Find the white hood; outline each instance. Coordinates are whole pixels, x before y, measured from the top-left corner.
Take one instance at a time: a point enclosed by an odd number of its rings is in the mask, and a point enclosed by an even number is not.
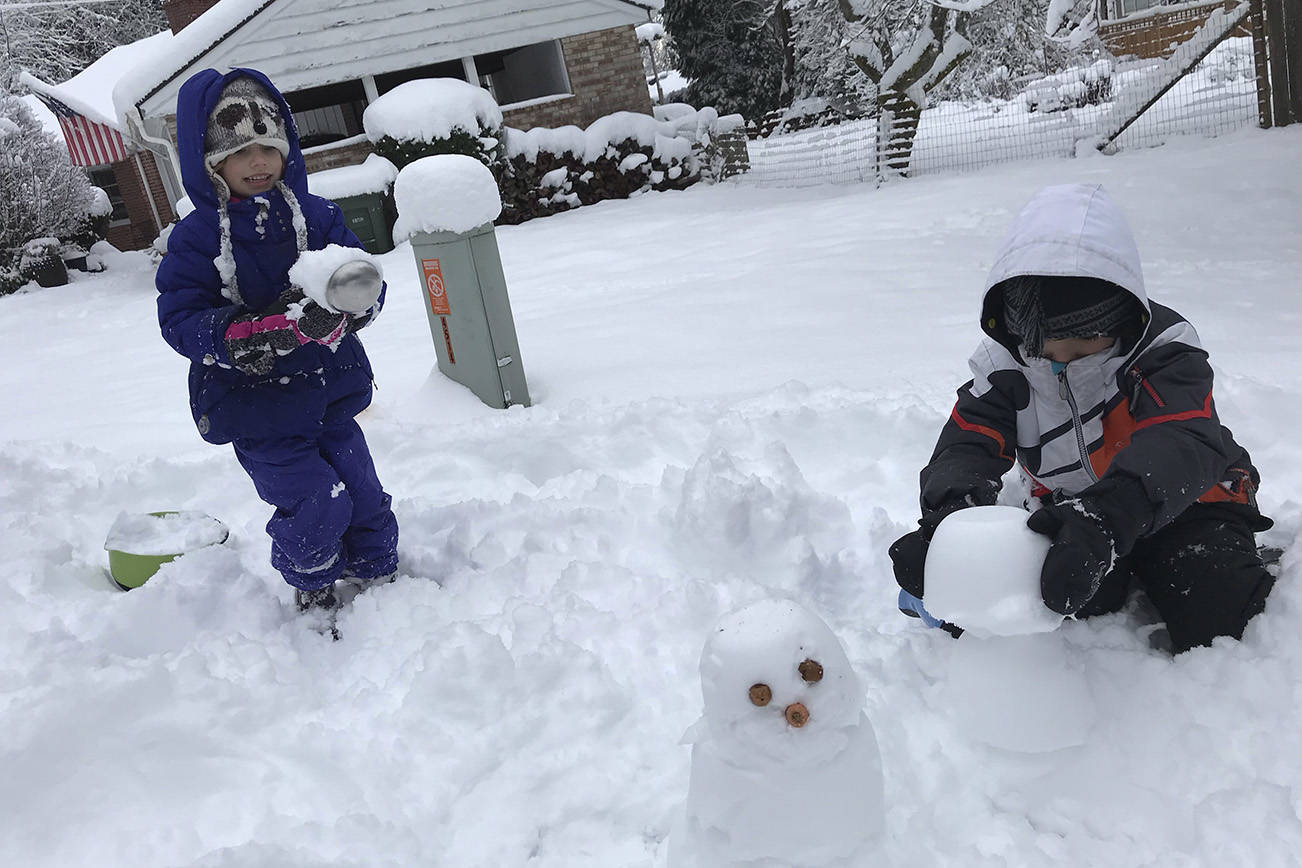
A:
[[[1101,185],[1070,184],[1044,188],[1032,197],[1013,221],[998,252],[986,282],[984,295],[995,285],[1007,278],[1024,275],[1084,276],[1103,279],[1129,290],[1148,308],[1139,254],[1129,227],[1120,210]]]

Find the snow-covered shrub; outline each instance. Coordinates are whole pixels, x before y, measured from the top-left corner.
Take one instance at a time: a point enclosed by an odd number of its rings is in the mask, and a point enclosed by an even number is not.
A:
[[[1227,39],[1217,46],[1205,60],[1203,64],[1209,83],[1222,86],[1238,81],[1253,80],[1256,76],[1251,38],[1246,36]]]
[[[92,199],[86,213],[82,216],[72,230],[60,236],[69,243],[88,250],[96,243],[106,239],[109,226],[111,222],[112,205],[106,192],[100,188],[91,186]]]
[[[95,196],[86,175],[71,164],[66,148],[57,138],[45,131],[27,104],[16,96],[0,90],[0,267],[17,264],[20,247],[32,238],[50,237],[70,239],[94,206]]]
[[[0,266],[0,296],[4,296],[14,292],[27,283],[27,279],[16,268],[5,266]]]
[[[1070,68],[1056,74],[1035,80],[1027,84],[1021,98],[1028,112],[1053,112],[1111,101],[1113,92],[1113,62],[1109,59],[1100,59],[1089,65]]]
[[[740,115],[721,120],[711,108],[698,112],[689,106],[657,106],[656,117],[621,111],[598,119],[585,130],[575,126],[524,130],[506,129],[506,161],[498,177],[504,207],[499,223],[515,223],[611,198],[624,198],[642,192],[685,188],[702,180],[702,170],[710,167],[712,136],[741,127]]]
[[[502,114],[492,97],[486,90],[457,79],[437,78],[409,81],[384,94],[366,108],[363,117],[364,130],[376,152],[400,169],[420,158],[440,154],[458,154],[475,157],[496,170],[503,157]]]
[[[56,238],[50,236],[29,240],[22,247],[18,263],[18,270],[24,278],[36,280],[43,287],[64,285],[67,281],[67,271],[61,256],[62,243]]]

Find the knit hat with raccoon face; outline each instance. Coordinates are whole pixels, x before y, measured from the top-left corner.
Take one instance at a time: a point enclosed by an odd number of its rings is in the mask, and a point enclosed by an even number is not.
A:
[[[209,118],[205,136],[205,162],[211,171],[225,158],[251,144],[259,144],[276,148],[287,160],[290,150],[285,119],[282,115],[279,102],[254,79],[241,76],[228,83]]]

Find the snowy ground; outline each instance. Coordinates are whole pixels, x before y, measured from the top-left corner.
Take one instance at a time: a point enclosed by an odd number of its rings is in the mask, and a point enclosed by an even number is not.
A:
[[[666,835],[686,793],[690,753],[678,740],[701,711],[697,659],[709,627],[728,610],[765,597],[795,597],[829,621],[864,681],[886,773],[888,850],[897,866],[1289,866],[1302,855],[1302,643],[1298,556],[1290,549],[1268,608],[1244,638],[1172,659],[1150,648],[1132,613],[1063,627],[1072,664],[1083,673],[1100,712],[1083,746],[1034,755],[988,747],[962,727],[947,669],[956,642],[897,614],[885,547],[915,520],[916,477],[967,368],[982,277],[1010,215],[1041,184],[1102,180],[1132,218],[1151,294],[1190,316],[1213,354],[1219,410],[1263,470],[1263,506],[1279,523],[1264,539],[1288,547],[1302,528],[1302,462],[1290,432],[1302,431],[1302,173],[1295,171],[1302,131],[1289,128],[1105,157],[1029,164],[888,185],[775,190],[731,184],[601,204],[498,232],[535,407],[493,412],[437,372],[409,246],[382,257],[390,282],[389,309],[364,335],[380,388],[363,422],[402,525],[402,579],[363,597],[341,618],[342,641],[331,644],[291,616],[289,591],[267,564],[266,511],[227,449],[203,445],[187,415],[184,364],[157,336],[150,268],[139,254],[113,258],[108,273],[0,300],[0,547],[7,555],[0,588],[0,864],[30,866],[245,868],[252,866],[662,866]],[[119,511],[206,510],[232,527],[231,543],[183,558],[130,594],[109,585],[102,541]]]

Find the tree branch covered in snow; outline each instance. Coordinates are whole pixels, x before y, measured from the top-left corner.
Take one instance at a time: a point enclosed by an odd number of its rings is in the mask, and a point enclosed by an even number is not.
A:
[[[46,236],[64,236],[78,229],[95,201],[94,189],[84,173],[71,164],[65,145],[45,130],[24,100],[0,89],[0,269],[14,258],[16,249],[31,239]]]
[[[0,6],[0,65],[0,86],[9,86],[18,70],[25,69],[48,82],[62,82],[84,69],[110,49],[169,29],[159,0],[117,0],[110,3],[81,3],[53,2],[48,5],[26,4]]]

